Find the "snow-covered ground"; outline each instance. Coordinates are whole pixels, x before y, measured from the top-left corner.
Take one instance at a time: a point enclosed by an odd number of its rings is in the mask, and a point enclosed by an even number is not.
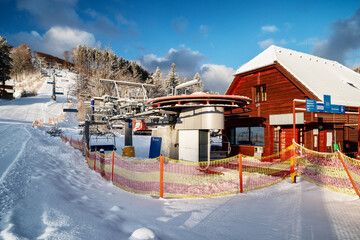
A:
[[[287,180],[274,186],[256,191],[216,198],[202,199],[162,199],[128,193],[114,186],[89,168],[80,152],[61,142],[60,138],[52,138],[39,128],[31,128],[32,121],[61,115],[65,96],[59,97],[58,102],[50,101],[51,85],[44,85],[38,96],[10,101],[0,101],[0,239],[128,239],[133,234],[132,239],[143,238],[170,239],[360,239],[360,202],[357,197],[336,193],[301,180],[294,184]],[[148,138],[134,138],[137,156],[147,157]],[[72,115],[68,113],[65,122],[60,125],[69,133],[78,131]]]

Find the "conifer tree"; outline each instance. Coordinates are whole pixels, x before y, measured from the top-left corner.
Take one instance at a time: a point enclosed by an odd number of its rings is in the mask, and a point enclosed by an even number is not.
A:
[[[9,78],[10,80],[10,73],[12,66],[11,62],[12,60],[10,56],[10,52],[12,48],[11,46],[7,44],[7,40],[1,36],[0,37],[0,84],[5,85],[5,80],[6,82]]]
[[[159,67],[158,66],[154,74],[149,79],[148,83],[156,85],[155,86],[155,88],[151,88],[149,91],[149,96],[152,97],[157,97],[166,96],[166,83],[163,78],[162,73]]]
[[[173,63],[172,66],[172,68],[167,77],[166,82],[167,87],[170,95],[174,95],[175,88],[179,83],[179,77],[177,73],[176,72],[175,67],[175,63]]]
[[[197,92],[201,92],[205,91],[203,89],[203,84],[199,73],[196,73],[194,77],[194,80],[198,80],[199,83],[195,85],[193,85],[191,89],[192,93]]]

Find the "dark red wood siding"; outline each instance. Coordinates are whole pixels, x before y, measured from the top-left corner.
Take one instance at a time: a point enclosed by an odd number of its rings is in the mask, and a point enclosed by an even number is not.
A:
[[[252,109],[248,117],[230,117],[225,119],[225,135],[228,128],[239,126],[265,126],[265,138],[264,155],[270,155],[274,153],[274,126],[269,126],[269,116],[273,114],[287,114],[292,113],[293,105],[293,99],[305,99],[309,98],[319,100],[316,96],[303,86],[279,64],[275,63],[274,65],[255,70],[251,72],[235,76],[235,77],[226,94],[233,95],[237,95],[250,97],[254,101],[248,107]],[[350,116],[337,114],[321,113],[311,113],[305,112],[305,123],[298,126],[297,135],[297,142],[301,139],[306,148],[316,150],[331,151],[332,149],[326,147],[326,132],[331,131],[343,152],[356,150],[357,144],[357,132],[356,127],[350,127],[345,124],[357,124],[357,116]],[[281,149],[291,144],[292,134],[292,125],[281,126]],[[266,85],[267,100],[263,102],[254,102],[255,86]],[[232,150],[232,154],[237,154],[239,150],[245,154],[253,154],[253,147],[245,146],[234,146]],[[318,135],[314,138],[313,129],[319,129]],[[297,107],[305,108],[305,104],[300,104]],[[313,147],[315,139],[317,142],[317,147]],[[234,110],[232,113],[241,112]],[[299,137],[301,131],[302,138]]]

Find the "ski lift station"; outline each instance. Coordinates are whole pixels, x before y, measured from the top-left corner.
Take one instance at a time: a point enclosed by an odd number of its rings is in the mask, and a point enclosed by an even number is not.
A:
[[[96,143],[100,136],[92,136],[89,130],[89,126],[103,124],[113,128],[122,122],[125,130],[125,148],[123,148],[123,156],[134,157],[133,155],[127,155],[126,152],[133,152],[132,140],[133,128],[131,124],[133,120],[142,121],[141,123],[144,124],[151,121],[152,127],[145,130],[151,131],[150,157],[157,157],[160,155],[171,158],[195,162],[208,161],[212,158],[228,157],[230,153],[230,143],[225,141],[225,137],[221,137],[221,131],[224,127],[225,112],[237,109],[237,114],[247,113],[252,111],[246,106],[252,102],[250,98],[241,96],[221,95],[211,95],[203,93],[199,93],[190,95],[179,95],[148,99],[146,88],[151,88],[155,87],[154,85],[103,79],[100,81],[114,84],[117,95],[117,97],[104,96],[92,99],[91,104],[88,108],[87,119],[85,123],[85,141],[90,150],[104,148],[106,144]],[[124,87],[119,91],[118,86],[133,87],[139,89],[138,98],[131,98],[127,96],[123,96]],[[224,141],[216,144],[216,151],[211,152],[211,132],[216,134],[218,138]],[[198,84],[197,80],[193,80],[185,84],[178,85],[173,89],[173,93],[177,93],[179,89],[186,87],[192,84]],[[213,155],[216,152],[217,156]]]
[[[233,109],[241,109],[239,113],[246,113],[252,111],[245,106],[252,102],[250,98],[241,96],[227,95],[218,95],[194,94],[190,95],[173,96],[157,98],[147,101],[155,110],[159,110],[167,113],[168,120],[169,124],[165,126],[159,126],[152,130],[152,136],[161,140],[160,154],[170,158],[195,162],[210,161],[211,155],[211,146],[210,148],[211,137],[210,132],[215,129],[220,130],[224,129],[224,123],[225,111]],[[228,152],[228,146],[223,146],[224,152]]]

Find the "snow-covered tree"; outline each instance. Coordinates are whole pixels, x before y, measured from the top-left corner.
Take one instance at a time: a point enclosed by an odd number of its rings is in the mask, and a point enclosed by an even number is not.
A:
[[[73,61],[75,65],[78,70],[82,70],[86,68],[87,56],[87,48],[88,47],[79,45],[75,48],[74,48],[72,53]]]
[[[168,89],[170,95],[173,95],[175,90],[175,88],[179,83],[179,77],[177,73],[176,72],[175,67],[175,63],[173,63],[172,66],[172,68],[167,77],[166,80],[167,89]]]
[[[94,51],[92,47],[88,46],[86,50],[86,57],[90,72],[91,73],[93,72],[94,66]]]
[[[10,56],[10,52],[12,48],[11,46],[7,44],[7,40],[1,36],[0,37],[0,84],[5,85],[5,80],[6,82],[9,78],[10,80],[10,73],[12,66],[11,62],[12,60]]]
[[[198,80],[199,83],[195,85],[194,85],[191,87],[191,91],[192,93],[197,92],[201,92],[205,91],[203,89],[203,84],[199,73],[196,73],[194,77],[194,80]]]
[[[149,90],[149,96],[152,97],[157,97],[166,96],[166,83],[163,78],[162,73],[159,67],[158,66],[155,72],[151,77],[147,83],[154,84],[156,87]]]

